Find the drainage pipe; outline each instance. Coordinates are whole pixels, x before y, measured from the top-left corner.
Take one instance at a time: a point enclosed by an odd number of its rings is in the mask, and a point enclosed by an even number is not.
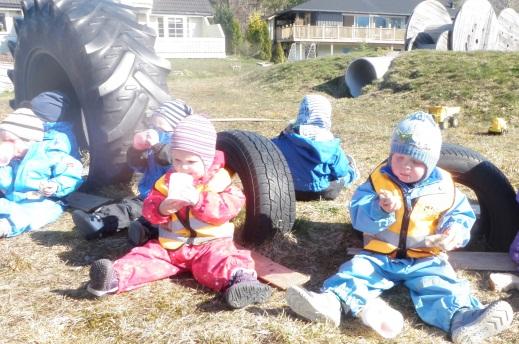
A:
[[[396,55],[390,55],[378,57],[364,57],[353,60],[349,65],[345,73],[345,82],[349,90],[352,97],[356,97],[361,95],[362,89],[365,85],[369,84],[373,81],[381,78],[387,71],[392,61],[397,56]]]

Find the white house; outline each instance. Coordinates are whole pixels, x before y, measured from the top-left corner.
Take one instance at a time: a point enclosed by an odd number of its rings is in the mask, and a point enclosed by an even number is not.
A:
[[[164,58],[225,58],[225,37],[221,26],[210,22],[214,15],[214,11],[208,0],[118,0],[118,2],[135,7],[139,23],[144,24],[154,29],[157,34],[155,49],[157,54]],[[16,35],[13,25],[13,18],[22,15],[19,0],[0,0],[0,53],[8,53],[7,40],[16,40]]]
[[[22,14],[19,0],[4,0],[0,2],[0,52],[4,53],[8,52],[7,44],[8,40],[16,40],[16,33],[14,27],[14,17],[21,16]]]

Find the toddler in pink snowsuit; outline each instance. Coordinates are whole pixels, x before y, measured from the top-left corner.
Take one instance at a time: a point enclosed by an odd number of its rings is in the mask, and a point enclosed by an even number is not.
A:
[[[230,221],[238,214],[245,202],[245,198],[241,190],[232,185],[230,175],[224,167],[224,153],[216,150],[216,131],[208,119],[198,115],[191,115],[182,120],[177,126],[172,137],[171,146],[172,169],[159,179],[145,200],[143,206],[143,216],[150,222],[159,226],[159,238],[149,241],[143,246],[134,248],[124,256],[113,262],[107,259],[101,259],[93,263],[90,272],[91,281],[86,290],[97,296],[128,291],[150,282],[170,277],[189,270],[199,283],[217,292],[223,292],[226,301],[232,308],[241,308],[253,303],[264,303],[270,296],[272,291],[270,287],[258,281],[250,251],[237,249],[233,242],[234,225]]]

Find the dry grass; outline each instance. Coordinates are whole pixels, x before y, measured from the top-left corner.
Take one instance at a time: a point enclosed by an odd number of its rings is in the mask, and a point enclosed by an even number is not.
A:
[[[89,263],[98,258],[116,258],[129,249],[124,234],[98,241],[86,242],[76,233],[68,212],[57,222],[38,231],[0,242],[0,325],[3,330],[0,343],[320,343],[383,343],[381,339],[363,327],[358,320],[347,317],[339,329],[308,323],[295,316],[286,306],[283,291],[275,292],[271,301],[264,305],[231,311],[219,297],[196,283],[189,274],[157,282],[131,292],[98,300],[90,298],[84,288],[88,278]],[[334,132],[343,139],[343,148],[356,158],[362,175],[356,186],[367,177],[369,170],[387,155],[389,135],[393,124],[405,113],[424,108],[433,101],[482,110],[476,114],[464,112],[461,127],[444,131],[445,140],[466,145],[486,155],[518,186],[517,147],[518,130],[516,102],[505,103],[497,95],[518,90],[508,88],[515,81],[506,79],[507,70],[517,70],[517,55],[509,54],[500,59],[502,83],[495,81],[492,74],[479,78],[480,74],[458,68],[459,82],[449,82],[449,95],[441,95],[445,86],[444,69],[464,56],[430,55],[419,53],[405,55],[394,62],[397,72],[378,87],[369,87],[367,94],[356,99],[331,97],[334,111]],[[198,111],[214,117],[256,117],[280,119],[284,122],[217,122],[218,130],[239,129],[256,131],[268,137],[276,135],[297,112],[298,102],[305,93],[317,91],[337,95],[342,93],[342,74],[354,55],[265,68],[247,60],[196,61],[172,60],[173,68],[184,72],[184,76],[171,77],[170,84],[172,94],[187,101]],[[347,259],[346,248],[360,243],[353,233],[346,206],[353,192],[347,189],[336,201],[297,203],[297,220],[293,232],[258,247],[263,253],[292,268],[312,275],[307,287],[316,291],[324,279],[335,271],[339,264]],[[406,289],[398,287],[384,295],[395,308],[403,312],[406,320],[404,333],[390,343],[438,343],[449,342],[446,334],[421,322],[416,315]],[[519,292],[498,293],[487,290],[488,273],[460,271],[461,275],[469,280],[477,296],[485,303],[502,298],[511,302],[515,311],[519,310]],[[497,104],[503,107],[511,128],[507,136],[484,136],[489,123],[484,109],[494,109]],[[519,343],[519,323],[516,318],[512,328],[491,343]],[[473,63],[491,64],[496,57],[482,54]],[[1,110],[7,111],[7,100],[13,96],[8,94],[0,98]],[[462,89],[466,97],[448,98]],[[412,75],[405,74],[411,63],[417,72]],[[231,66],[238,63],[243,67],[238,73]],[[478,76],[478,87],[468,88]],[[399,87],[405,83],[412,84],[406,89]]]

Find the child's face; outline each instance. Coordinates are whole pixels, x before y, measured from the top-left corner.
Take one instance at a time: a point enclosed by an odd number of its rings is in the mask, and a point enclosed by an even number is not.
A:
[[[424,163],[418,160],[412,158],[408,155],[397,153],[393,153],[391,156],[391,168],[393,173],[401,182],[406,183],[414,183],[422,179],[426,172],[426,167]]]
[[[201,178],[205,175],[205,169],[204,164],[201,158],[197,155],[183,150],[173,149],[171,151],[172,163],[174,171],[188,174],[192,176],[194,180]]]
[[[0,130],[0,142],[7,142],[12,144],[13,146],[13,151],[14,157],[20,157],[24,156],[28,149],[29,145],[27,142],[21,139],[16,135],[8,131],[4,130]]]
[[[171,124],[162,117],[157,115],[155,115],[151,117],[150,121],[153,128],[159,129],[165,132],[172,132],[174,129]]]

